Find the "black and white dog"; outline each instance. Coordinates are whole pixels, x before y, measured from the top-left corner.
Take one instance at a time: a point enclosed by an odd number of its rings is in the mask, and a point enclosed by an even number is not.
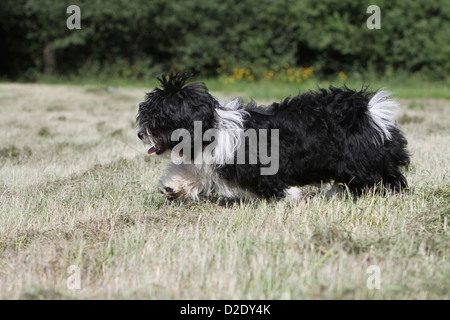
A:
[[[158,190],[169,199],[186,198],[197,200],[214,192],[230,197],[245,193],[262,198],[297,198],[301,196],[299,186],[335,181],[328,195],[344,187],[357,196],[369,189],[398,191],[407,188],[407,182],[401,171],[410,161],[406,148],[407,142],[395,123],[394,116],[398,105],[385,90],[371,93],[365,90],[356,91],[345,88],[320,89],[316,92],[307,92],[266,107],[258,107],[252,102],[245,105],[238,99],[222,105],[209,92],[204,83],[188,83],[189,77],[186,73],[171,73],[158,78],[161,86],[146,95],[145,101],[139,104],[139,111],[136,119],[139,138],[151,147],[147,152],[173,158],[158,184]]]

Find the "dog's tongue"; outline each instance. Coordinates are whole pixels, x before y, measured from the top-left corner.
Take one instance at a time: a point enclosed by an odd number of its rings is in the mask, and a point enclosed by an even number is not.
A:
[[[155,146],[151,147],[148,151],[148,154],[151,154],[157,151],[157,148]]]

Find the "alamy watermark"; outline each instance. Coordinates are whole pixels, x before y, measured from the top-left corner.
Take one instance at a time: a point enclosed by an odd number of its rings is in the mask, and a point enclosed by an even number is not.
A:
[[[66,13],[71,15],[66,21],[66,25],[69,30],[77,29],[81,29],[81,10],[79,6],[75,5],[71,5],[67,8]],[[366,20],[366,25],[368,29],[381,29],[381,10],[379,6],[375,5],[371,5],[367,8],[366,13],[372,15]]]
[[[261,175],[273,175],[277,173],[279,168],[279,129],[249,129],[245,130],[241,129],[209,129],[202,133],[202,121],[194,121],[194,127],[193,138],[187,129],[181,128],[173,131],[171,137],[171,141],[181,141],[171,150],[171,160],[176,164],[187,163],[191,163],[194,158],[194,164],[206,164],[210,165],[215,164],[221,165],[228,164],[262,164],[260,169]],[[210,142],[202,151],[202,146],[205,141]],[[193,147],[194,157],[192,157],[192,138],[193,140]],[[270,135],[270,144],[268,142]],[[268,149],[270,145],[270,153]]]
[[[71,290],[77,290],[81,289],[81,273],[80,269],[81,268],[76,265],[70,265],[67,269],[67,273],[71,275],[67,278],[66,284],[68,289]]]
[[[366,269],[366,273],[370,275],[367,279],[366,284],[366,285],[369,290],[373,290],[375,289],[380,290],[381,288],[381,270],[379,266],[375,265],[371,265]]]
[[[68,18],[66,21],[66,25],[69,30],[77,29],[81,29],[81,10],[79,6],[75,5],[69,5],[71,6],[67,7],[66,13],[68,14],[72,13]]]
[[[381,10],[379,6],[375,5],[371,5],[367,8],[366,13],[372,15],[367,19],[366,24],[366,25],[368,29],[381,29]]]
[[[66,21],[66,25],[69,30],[77,29],[81,29],[81,10],[79,6],[75,5],[70,5],[66,11],[67,14],[71,14]],[[366,11],[367,14],[371,14],[367,20],[366,25],[368,29],[381,29],[381,10],[379,6],[375,5],[370,5]]]

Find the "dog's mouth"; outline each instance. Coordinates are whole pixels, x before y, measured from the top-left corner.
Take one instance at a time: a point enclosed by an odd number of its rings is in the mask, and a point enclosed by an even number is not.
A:
[[[148,153],[149,155],[155,153],[158,155],[162,154],[166,149],[163,147],[156,145],[154,146],[152,146],[148,151]]]

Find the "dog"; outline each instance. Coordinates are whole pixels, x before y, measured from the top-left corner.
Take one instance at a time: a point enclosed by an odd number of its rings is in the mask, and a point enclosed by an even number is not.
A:
[[[298,199],[302,197],[301,186],[312,184],[334,183],[327,196],[344,189],[357,196],[369,190],[379,190],[399,192],[409,187],[401,171],[410,164],[407,141],[395,122],[395,113],[399,106],[386,91],[369,92],[366,87],[358,91],[346,87],[338,88],[320,89],[289,97],[265,107],[257,106],[255,102],[244,103],[239,99],[221,104],[211,94],[203,82],[193,82],[188,73],[166,73],[157,78],[160,86],[145,95],[145,101],[140,103],[136,121],[138,136],[144,143],[151,146],[147,153],[173,159],[158,183],[158,191],[170,200],[186,198],[194,200],[217,193],[229,198],[244,194],[267,199]],[[183,135],[183,148],[180,148],[180,129],[184,134],[201,136],[195,140]],[[267,162],[269,151],[264,149],[270,149],[273,164]],[[271,164],[275,170],[270,171]]]

